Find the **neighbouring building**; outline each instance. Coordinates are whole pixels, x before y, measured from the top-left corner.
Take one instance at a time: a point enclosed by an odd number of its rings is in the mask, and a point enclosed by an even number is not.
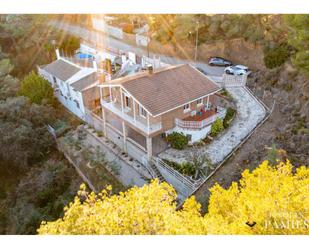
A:
[[[216,94],[221,88],[209,78],[190,65],[177,65],[155,70],[152,68],[145,72],[140,72],[133,75],[109,81],[94,87],[100,89],[101,116],[103,124],[103,131],[106,137],[115,143],[131,156],[139,160],[150,160],[152,156],[157,154],[166,149],[167,145],[164,138],[168,134],[175,132],[181,132],[187,136],[191,144],[200,140],[206,136],[210,131],[211,124],[219,117],[223,118],[225,114],[225,109],[215,105]]]
[[[83,120],[85,120],[86,116],[86,110],[84,96],[86,92],[92,91],[90,88],[101,83],[103,76],[99,74],[97,69],[96,62],[94,61],[90,63],[81,64],[76,61],[74,63],[68,59],[60,56],[58,49],[56,52],[58,59],[47,65],[42,66],[38,66],[38,73],[44,78],[49,81],[51,85],[55,91],[55,95],[62,104],[69,110],[77,116]],[[92,98],[97,98],[93,93]],[[89,94],[86,96],[88,97],[87,101],[89,102]]]

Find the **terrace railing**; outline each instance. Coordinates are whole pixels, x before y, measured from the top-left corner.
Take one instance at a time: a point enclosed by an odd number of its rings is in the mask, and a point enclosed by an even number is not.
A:
[[[189,121],[183,120],[176,118],[175,121],[176,126],[186,129],[201,129],[213,123],[217,118],[221,118],[222,119],[224,118],[226,113],[226,109],[218,106],[217,109],[217,113],[207,118],[200,121]]]

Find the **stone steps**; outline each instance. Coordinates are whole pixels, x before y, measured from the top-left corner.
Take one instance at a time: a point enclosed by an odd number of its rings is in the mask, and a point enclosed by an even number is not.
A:
[[[149,164],[152,169],[155,173],[160,182],[166,181],[165,180],[164,178],[160,172],[154,164],[155,163],[150,162]]]

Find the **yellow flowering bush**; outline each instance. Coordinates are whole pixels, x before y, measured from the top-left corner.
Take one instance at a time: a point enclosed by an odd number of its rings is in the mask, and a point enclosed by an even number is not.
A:
[[[176,199],[177,195],[173,187],[166,183],[159,183],[157,179],[142,187],[134,187],[117,195],[110,195],[110,188],[103,190],[100,194],[86,193],[84,184],[73,202],[66,207],[64,217],[52,222],[43,222],[38,230],[39,234],[208,234],[309,234],[309,169],[304,166],[299,168],[293,174],[293,166],[288,162],[279,164],[275,167],[270,166],[266,160],[256,169],[251,172],[245,170],[239,183],[234,183],[226,190],[216,184],[211,190],[211,195],[207,214],[202,216],[200,212],[200,205],[193,196],[186,200],[181,210],[176,210]]]

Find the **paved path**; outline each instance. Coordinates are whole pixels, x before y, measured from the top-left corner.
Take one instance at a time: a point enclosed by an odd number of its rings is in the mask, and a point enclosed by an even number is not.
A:
[[[107,47],[105,48],[111,47],[115,49],[119,49],[123,51],[133,52],[140,56],[144,56],[147,55],[147,50],[143,47],[135,46],[125,43],[124,41],[113,38],[101,32],[93,30],[89,30],[80,26],[57,21],[53,21],[49,23],[54,27],[65,31],[69,33],[77,36],[89,42],[95,46],[98,44],[102,47]],[[212,67],[207,64],[200,61],[196,63],[194,61],[172,57],[161,54],[150,52],[150,57],[155,56],[160,57],[163,62],[174,65],[179,64],[187,64],[189,63],[198,67],[202,68],[207,74],[217,76],[222,76],[224,69],[223,67]]]
[[[133,168],[133,167],[141,164],[135,160],[129,162],[127,157],[126,160],[121,153],[120,148],[112,146],[114,145],[108,142],[108,144],[103,141],[107,140],[103,137],[98,137],[93,133],[92,133],[86,129],[87,133],[87,138],[82,142],[86,145],[95,147],[99,146],[101,150],[104,153],[106,161],[112,164],[116,164],[118,168],[118,173],[120,174],[115,177],[125,186],[131,186],[135,185],[138,186],[142,186],[147,183],[146,179],[142,175],[142,174]],[[141,170],[144,169],[140,165]],[[145,175],[146,171],[145,173],[143,175]]]
[[[230,127],[222,135],[217,138],[207,146],[199,148],[200,150],[207,154],[212,163],[216,164],[220,162],[250,133],[266,115],[266,112],[259,102],[252,97],[245,88],[241,87],[232,87],[227,89],[236,101],[237,109],[237,114]],[[187,161],[192,150],[193,149],[189,148],[182,151],[171,149],[169,149],[160,154],[159,157],[170,160],[180,162]]]

